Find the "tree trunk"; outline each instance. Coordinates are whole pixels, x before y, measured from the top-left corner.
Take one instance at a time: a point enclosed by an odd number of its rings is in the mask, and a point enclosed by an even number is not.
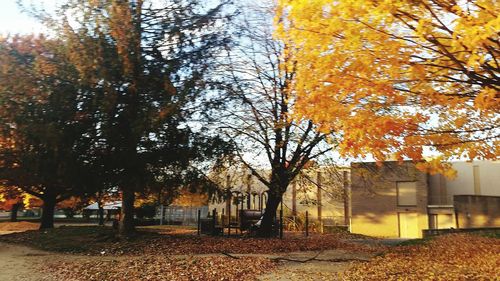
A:
[[[98,225],[103,226],[104,224],[104,209],[101,202],[98,202]]]
[[[42,198],[43,202],[42,213],[41,220],[40,229],[45,229],[54,228],[54,214],[56,203],[56,194],[46,193],[44,197]]]
[[[281,201],[281,195],[276,192],[269,191],[268,198],[266,206],[260,228],[258,230],[257,235],[261,237],[269,237],[273,236],[273,227],[275,220],[277,209]]]
[[[119,227],[119,235],[123,237],[129,237],[135,233],[134,216],[134,207],[135,195],[133,190],[129,187],[130,188],[122,188],[122,202],[121,215]]]
[[[12,207],[10,217],[10,221],[13,222],[17,222],[17,215],[19,208],[20,210],[21,204],[22,203],[16,203],[12,205]]]

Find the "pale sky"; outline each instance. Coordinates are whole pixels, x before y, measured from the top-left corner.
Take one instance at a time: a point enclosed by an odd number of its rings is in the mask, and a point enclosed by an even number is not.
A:
[[[38,33],[44,30],[43,26],[37,22],[37,21],[26,14],[21,12],[17,4],[17,0],[0,0],[0,34],[4,35],[8,33],[14,34],[19,33],[23,34],[32,33]],[[55,6],[54,5],[58,0],[23,0],[22,2],[28,6],[34,3],[37,5],[42,5],[48,9]]]

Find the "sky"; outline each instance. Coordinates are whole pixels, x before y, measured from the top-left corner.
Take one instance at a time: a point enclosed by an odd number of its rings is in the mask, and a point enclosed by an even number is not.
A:
[[[14,34],[20,33],[21,34],[35,33],[39,33],[44,30],[43,26],[34,19],[25,13],[22,13],[20,9],[17,4],[17,0],[0,0],[1,5],[0,8],[0,34],[4,35],[9,33]],[[37,5],[41,5],[49,9],[58,1],[56,0],[23,0],[22,2],[28,6],[34,3]]]

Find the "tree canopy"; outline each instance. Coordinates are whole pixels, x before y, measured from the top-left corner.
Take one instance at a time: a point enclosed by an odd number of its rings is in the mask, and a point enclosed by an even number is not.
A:
[[[200,171],[212,157],[226,152],[226,143],[216,136],[207,134],[202,128],[193,128],[189,122],[194,114],[207,116],[204,96],[212,87],[208,76],[218,51],[226,47],[229,40],[224,28],[219,28],[227,18],[222,11],[223,3],[203,6],[196,1],[75,1],[60,4],[53,15],[40,10],[30,11],[51,30],[50,36],[18,36],[3,38],[0,45],[1,65],[0,81],[1,131],[0,139],[1,179],[43,199],[44,203],[44,216],[51,217],[56,203],[69,197],[79,195],[92,196],[94,192],[112,189],[120,191],[123,201],[121,231],[124,235],[133,232],[133,212],[136,193],[156,192],[166,188],[174,189],[189,181],[203,182],[204,176]]]
[[[85,134],[92,125],[86,117],[85,108],[79,106],[88,91],[79,85],[75,69],[68,62],[60,41],[46,38],[42,36],[15,36],[1,39],[0,46],[1,67],[0,80],[0,104],[1,108],[0,147],[0,180],[8,186],[14,186],[44,201],[43,206],[42,228],[53,226],[52,216],[55,204],[72,196],[84,194],[88,187],[83,185],[82,180],[85,176],[85,164],[82,157],[90,147],[89,139]]]
[[[224,29],[218,27],[225,18],[222,12],[223,4],[216,4],[208,8],[203,7],[196,1],[69,1],[60,7],[55,18],[40,14],[41,19],[51,26],[58,37],[65,42],[71,64],[77,69],[82,85],[92,89],[92,96],[81,105],[91,109],[94,130],[89,134],[93,140],[89,162],[99,163],[93,168],[106,170],[101,179],[120,189],[123,199],[121,233],[133,233],[133,208],[136,192],[167,185],[175,186],[187,179],[200,179],[193,161],[203,161],[224,150],[223,142],[216,137],[207,136],[189,126],[188,120],[195,111],[189,108],[195,104],[201,108],[199,101],[209,86],[207,75],[211,68],[211,63],[218,50],[226,46],[227,40]]]
[[[422,159],[423,146],[434,147],[444,159],[455,157],[494,159],[498,156],[500,129],[500,76],[499,53],[500,7],[495,0],[459,1],[424,0],[382,1],[281,0],[276,19],[279,28],[277,35],[289,45],[290,54],[297,62],[297,79],[293,86],[297,93],[296,118],[308,118],[319,124],[322,130],[335,132],[342,136],[340,147],[344,155],[372,155],[378,160],[384,160],[387,154],[395,155],[400,159],[406,157],[417,160]]]

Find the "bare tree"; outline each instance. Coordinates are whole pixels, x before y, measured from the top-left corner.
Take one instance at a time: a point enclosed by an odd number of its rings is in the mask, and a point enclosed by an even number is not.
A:
[[[273,7],[246,7],[242,10],[246,11],[251,10],[251,14],[242,13],[238,28],[241,32],[240,45],[229,52],[224,70],[230,83],[226,90],[233,97],[232,104],[221,121],[224,125],[220,127],[236,148],[237,157],[250,172],[254,176],[268,188],[267,204],[258,236],[266,237],[270,236],[277,209],[289,184],[311,160],[320,158],[331,152],[334,146],[327,143],[334,136],[319,132],[314,124],[308,120],[296,120],[292,119],[295,96],[290,87],[295,75],[294,64],[287,55],[286,46],[281,42],[273,39],[272,33]]]

